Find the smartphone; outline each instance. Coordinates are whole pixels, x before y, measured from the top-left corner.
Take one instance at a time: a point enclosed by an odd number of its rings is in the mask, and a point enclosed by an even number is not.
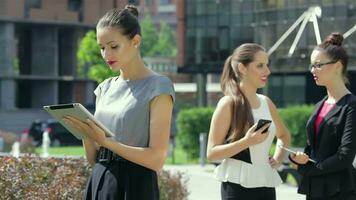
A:
[[[269,124],[273,121],[265,119],[260,119],[258,122],[257,126],[255,130],[256,131],[263,127],[265,124]],[[265,127],[265,130],[262,131],[262,133],[266,133],[268,131],[269,127],[269,125],[266,129]]]

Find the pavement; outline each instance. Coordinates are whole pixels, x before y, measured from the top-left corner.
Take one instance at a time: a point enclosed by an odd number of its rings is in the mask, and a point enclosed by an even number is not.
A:
[[[182,172],[184,176],[188,179],[188,189],[189,193],[188,200],[220,200],[220,182],[214,178],[213,173],[215,166],[210,164],[203,166],[197,165],[165,165],[163,169],[173,172],[173,173],[178,171]],[[282,185],[276,188],[277,200],[306,200],[304,195],[297,194],[297,187],[286,184],[282,184]]]

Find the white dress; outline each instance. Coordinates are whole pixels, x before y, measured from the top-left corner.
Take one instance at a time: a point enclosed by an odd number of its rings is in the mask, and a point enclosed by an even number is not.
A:
[[[224,182],[229,182],[239,184],[244,187],[248,188],[265,187],[275,187],[281,184],[282,181],[277,171],[269,165],[269,151],[274,138],[276,133],[276,128],[271,116],[268,105],[266,97],[263,95],[257,94],[261,103],[259,109],[252,109],[255,124],[259,119],[267,119],[272,120],[272,122],[269,128],[269,135],[266,140],[261,143],[251,146],[243,152],[248,159],[244,159],[242,160],[234,158],[228,158],[224,159],[220,165],[215,169],[215,176],[219,181]]]

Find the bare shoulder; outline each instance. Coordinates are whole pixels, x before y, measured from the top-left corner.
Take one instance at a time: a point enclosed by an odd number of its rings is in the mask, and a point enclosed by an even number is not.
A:
[[[222,108],[231,107],[233,102],[233,98],[229,96],[224,96],[218,101],[217,108]]]

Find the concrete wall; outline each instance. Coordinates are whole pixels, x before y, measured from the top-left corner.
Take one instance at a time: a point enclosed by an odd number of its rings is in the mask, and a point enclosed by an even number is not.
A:
[[[24,5],[25,0],[1,0],[0,3],[0,17],[3,16],[5,16],[15,18],[23,18],[24,16]]]
[[[14,64],[16,58],[15,49],[16,41],[14,35],[15,28],[13,23],[0,23],[0,77],[11,77],[14,73],[14,68],[13,64]],[[5,78],[7,79],[0,79],[1,82],[0,87],[0,108],[12,109],[15,108],[15,81],[11,79]]]

